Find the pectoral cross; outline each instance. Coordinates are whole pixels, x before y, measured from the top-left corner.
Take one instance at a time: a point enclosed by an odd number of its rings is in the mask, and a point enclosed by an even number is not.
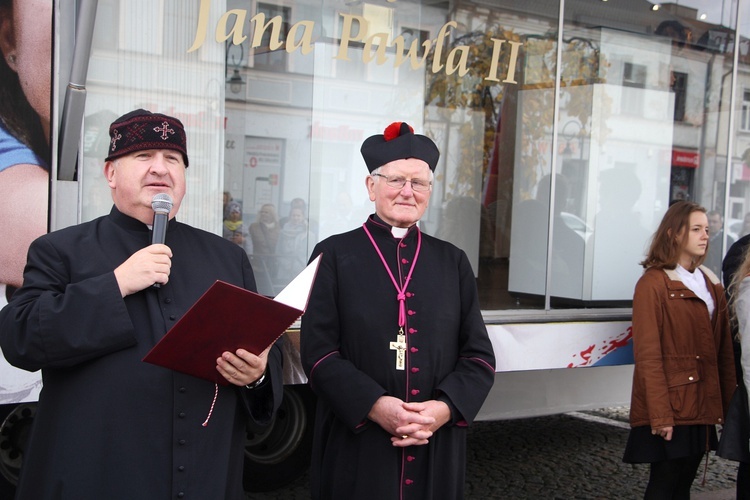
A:
[[[407,345],[405,341],[406,339],[402,327],[397,336],[397,340],[394,342],[390,342],[390,349],[396,351],[396,370],[405,370],[405,356]]]

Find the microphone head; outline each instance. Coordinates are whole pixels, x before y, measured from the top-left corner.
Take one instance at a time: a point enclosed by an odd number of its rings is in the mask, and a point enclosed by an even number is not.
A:
[[[152,208],[154,212],[159,213],[163,213],[167,214],[171,211],[173,204],[173,200],[168,194],[164,193],[157,193],[152,199]]]

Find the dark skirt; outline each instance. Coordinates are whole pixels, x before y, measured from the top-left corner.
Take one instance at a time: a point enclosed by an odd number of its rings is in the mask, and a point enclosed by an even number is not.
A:
[[[747,393],[741,378],[738,380],[739,384],[736,389],[729,406],[725,420],[725,424],[722,429],[720,442],[716,454],[722,458],[745,463],[750,463],[750,413],[748,409]]]
[[[717,450],[718,441],[715,425],[687,425],[674,427],[671,441],[665,441],[661,436],[651,435],[651,426],[640,426],[631,429],[628,438],[623,458],[625,463],[648,463],[700,455],[708,450]]]

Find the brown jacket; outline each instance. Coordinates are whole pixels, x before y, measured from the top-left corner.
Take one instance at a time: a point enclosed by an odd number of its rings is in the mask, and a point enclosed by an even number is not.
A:
[[[705,303],[682,282],[675,270],[647,269],[636,285],[633,303],[633,338],[635,365],[631,400],[630,421],[632,427],[649,425],[654,429],[668,426],[698,424],[723,424],[723,417],[736,385],[728,309],[723,287],[716,275],[707,268],[700,266],[715,304],[713,319],[709,317]]]

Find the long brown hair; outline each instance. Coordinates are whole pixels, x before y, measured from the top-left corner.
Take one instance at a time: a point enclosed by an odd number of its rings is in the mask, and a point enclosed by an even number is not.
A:
[[[640,263],[644,268],[654,267],[661,269],[674,269],[677,265],[682,251],[687,241],[690,215],[694,212],[701,212],[706,213],[706,209],[696,203],[688,201],[677,201],[669,207],[652,239],[650,247],[645,260]],[[705,254],[693,260],[692,268],[688,271],[692,271],[703,263],[706,258]]]

